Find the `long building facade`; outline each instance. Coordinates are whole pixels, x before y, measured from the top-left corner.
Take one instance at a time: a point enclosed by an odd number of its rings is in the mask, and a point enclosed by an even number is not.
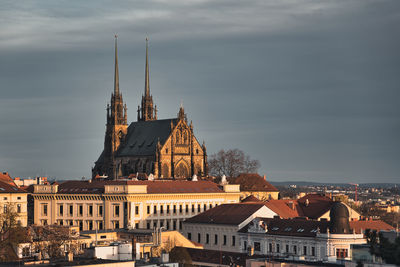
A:
[[[60,184],[46,185],[35,185],[33,193],[34,205],[34,225],[48,225],[52,224],[77,226],[82,230],[94,230],[127,228],[134,229],[150,229],[162,227],[169,230],[180,230],[182,221],[186,219],[223,203],[239,203],[240,194],[239,185],[227,185],[220,187],[216,184],[206,181],[147,181],[68,181]]]
[[[189,123],[183,107],[181,106],[176,118],[158,120],[157,107],[153,102],[153,98],[150,91],[148,44],[146,38],[145,84],[144,96],[142,95],[141,104],[137,110],[137,121],[131,123],[128,127],[127,118],[127,108],[123,101],[119,85],[119,77],[117,43],[116,38],[115,47],[114,90],[111,96],[111,102],[107,106],[107,120],[103,151],[96,162],[92,172],[92,177],[101,176],[106,176],[110,179],[116,179],[122,176],[139,173],[153,174],[157,178],[187,178],[196,175],[203,176],[207,174],[207,155],[205,143],[200,144],[194,134],[193,123]]]

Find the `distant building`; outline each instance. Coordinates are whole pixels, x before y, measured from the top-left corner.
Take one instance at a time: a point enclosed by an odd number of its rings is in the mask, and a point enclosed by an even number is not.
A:
[[[114,91],[111,97],[111,105],[107,105],[107,121],[104,145],[104,149],[92,169],[92,177],[105,176],[112,180],[135,173],[153,174],[157,178],[187,178],[196,175],[205,176],[207,172],[207,156],[205,144],[200,144],[194,135],[193,124],[188,122],[187,117],[182,106],[180,108],[176,118],[165,119],[159,120],[156,106],[150,93],[149,65],[147,39],[146,40],[145,90],[142,97],[141,104],[137,111],[137,122],[132,122],[128,128],[127,115],[127,108],[123,101],[119,86],[119,78],[117,48],[117,40],[115,40],[115,66]]]
[[[67,181],[60,184],[55,183],[51,185],[35,185],[32,195],[34,203],[34,224],[39,225],[53,224],[77,226],[82,230],[132,228],[150,229],[162,227],[171,230],[181,230],[181,221],[218,205],[226,203],[235,203],[239,201],[240,193],[238,185],[226,185],[220,188],[217,184],[207,181],[165,181],[161,180],[149,181],[98,181]]]
[[[251,195],[252,195],[261,200],[278,199],[279,194],[279,190],[267,181],[265,176],[263,177],[256,173],[244,173],[236,177],[227,178],[228,184],[240,184],[241,198],[243,199]]]
[[[17,222],[18,222],[23,226],[27,226],[28,217],[27,206],[27,197],[28,193],[26,191],[19,189],[10,176],[7,172],[2,172],[0,175],[0,214],[8,212],[11,210],[18,214]]]

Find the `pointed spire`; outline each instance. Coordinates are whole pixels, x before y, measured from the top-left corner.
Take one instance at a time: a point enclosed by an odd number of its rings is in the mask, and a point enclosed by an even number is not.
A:
[[[149,97],[150,95],[149,77],[149,68],[148,51],[148,39],[146,36],[146,54],[145,71],[145,97]]]
[[[115,66],[114,83],[114,95],[119,95],[119,79],[118,62],[118,57],[117,40],[118,35],[115,35]]]

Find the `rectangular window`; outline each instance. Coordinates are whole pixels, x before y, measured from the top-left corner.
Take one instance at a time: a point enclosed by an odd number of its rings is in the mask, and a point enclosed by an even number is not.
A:
[[[43,204],[43,215],[46,216],[48,215],[48,205],[47,204]]]
[[[307,248],[305,245],[303,248],[303,255],[307,255]]]
[[[166,212],[168,215],[170,211],[170,205],[167,205],[166,209],[167,207]]]
[[[260,242],[254,242],[254,251],[261,251],[261,247]]]
[[[135,229],[139,229],[139,223],[135,223]]]
[[[59,220],[59,225],[63,226],[61,225],[63,225],[63,220]]]
[[[98,229],[102,230],[103,228],[103,221],[99,221],[98,224]]]
[[[173,230],[176,230],[176,221],[174,219],[173,224]]]
[[[205,204],[204,203],[203,211],[206,211],[207,209],[207,205]]]
[[[157,206],[153,206],[153,213],[156,214],[157,214]]]
[[[223,245],[226,245],[227,243],[227,236],[225,235],[223,235]]]
[[[198,204],[197,209],[198,212],[201,212],[201,208],[200,204]]]
[[[243,245],[243,249],[246,250],[247,250],[247,241],[244,241]]]
[[[182,205],[180,205],[179,208],[179,212],[182,213]]]
[[[73,216],[73,205],[71,204],[69,205],[68,206],[68,214],[69,216]]]
[[[179,228],[182,229],[182,221],[179,221]]]
[[[206,244],[209,244],[209,234],[206,234]]]
[[[150,206],[148,204],[147,209],[147,214],[150,214]]]
[[[103,207],[104,206],[100,205],[98,207],[98,214],[99,216],[103,216]]]
[[[93,230],[93,221],[89,221],[88,224],[88,228],[89,230]]]
[[[188,239],[191,240],[191,232],[188,232]]]
[[[235,246],[236,239],[235,241],[236,237],[234,236],[232,236],[232,246]]]
[[[59,210],[59,215],[62,216],[63,216],[63,206],[61,203],[59,206],[58,212]]]
[[[219,235],[215,234],[214,243],[216,246],[218,243],[218,236]]]
[[[202,234],[198,233],[198,241],[196,242],[201,243],[201,235]]]
[[[21,213],[22,209],[21,208],[21,204],[17,204],[17,213]]]
[[[21,200],[21,197],[17,197],[18,200]]]
[[[115,221],[114,223],[114,227],[115,229],[119,229],[119,221]]]
[[[280,253],[280,246],[278,243],[276,246],[276,252],[279,253]]]
[[[138,215],[139,215],[139,206],[135,206],[135,214]]]
[[[296,254],[297,254],[297,247],[295,244],[293,247],[293,253]]]
[[[73,220],[69,220],[69,225],[72,226],[73,226]]]
[[[78,206],[78,216],[83,216],[83,205],[81,204],[79,205]]]
[[[161,205],[160,208],[160,214],[163,214],[163,205]]]
[[[155,220],[153,223],[153,228],[157,228],[157,222]]]
[[[269,252],[272,252],[273,250],[272,243],[269,243]]]
[[[170,226],[169,219],[166,223],[166,229],[169,230]]]
[[[120,209],[119,205],[114,205],[114,217],[119,217],[120,213]]]
[[[147,229],[150,229],[150,224],[151,223],[147,222]]]
[[[185,212],[188,213],[189,211],[189,206],[187,205],[185,205]]]
[[[312,256],[315,256],[315,247],[311,247],[311,252]]]
[[[173,212],[175,215],[176,211],[176,205],[173,205]]]
[[[195,206],[196,205],[192,204],[192,213],[196,212],[195,211]]]
[[[291,252],[289,250],[289,245],[286,245],[286,253],[287,253]]]
[[[88,205],[88,216],[93,216],[93,205]]]
[[[83,229],[83,221],[79,221],[78,223],[79,227],[79,230],[82,231]]]
[[[164,221],[160,221],[160,227],[163,227],[164,225]]]

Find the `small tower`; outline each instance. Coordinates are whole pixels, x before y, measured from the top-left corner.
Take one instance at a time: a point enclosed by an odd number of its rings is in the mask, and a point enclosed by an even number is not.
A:
[[[138,109],[138,121],[147,121],[156,120],[157,118],[157,111],[154,109],[152,95],[150,94],[149,75],[149,67],[148,46],[148,40],[146,37],[146,49],[145,70],[145,93],[142,97],[140,111]]]

